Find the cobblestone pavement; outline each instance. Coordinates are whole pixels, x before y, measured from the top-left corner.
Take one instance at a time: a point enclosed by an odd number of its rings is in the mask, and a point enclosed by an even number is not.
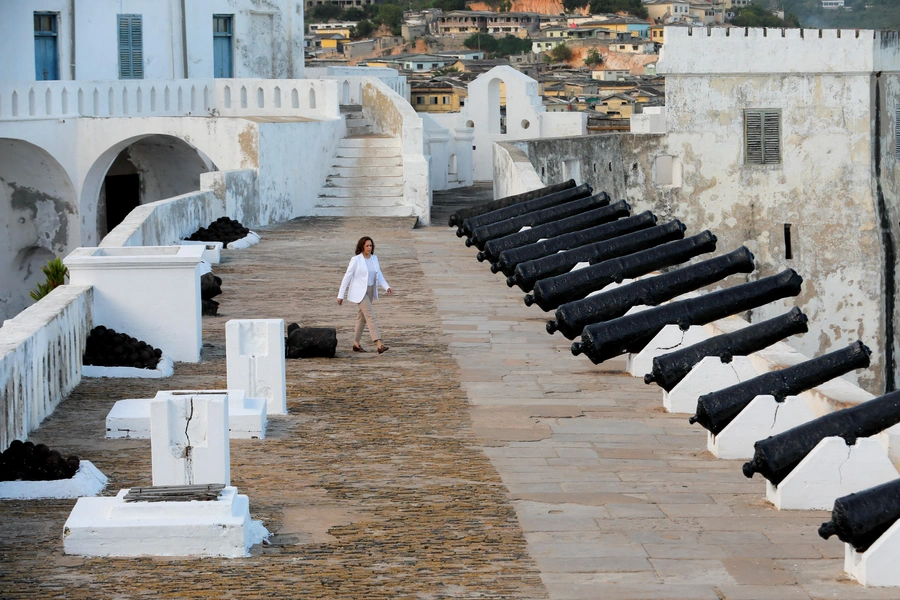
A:
[[[224,388],[224,325],[231,318],[270,318],[338,329],[339,351],[337,358],[287,361],[288,415],[271,418],[266,440],[231,440],[232,483],[251,498],[251,514],[275,534],[270,545],[254,547],[248,559],[88,559],[63,555],[61,532],[74,501],[0,501],[0,597],[96,598],[167,597],[401,598],[701,598],[705,599],[898,598],[896,590],[868,590],[842,577],[842,545],[819,539],[815,531],[826,512],[776,512],[763,499],[762,482],[743,479],[737,461],[716,461],[705,450],[705,437],[683,417],[664,413],[659,390],[621,373],[623,360],[597,366],[569,354],[567,340],[544,333],[545,315],[500,282],[445,225],[413,230],[411,220],[306,219],[263,230],[261,245],[233,253],[215,270],[224,279],[219,317],[204,317],[204,358],[198,365],[178,364],[165,389]],[[149,440],[105,440],[104,417],[116,399],[153,396],[160,381],[87,379],[30,438],[89,459],[111,478],[106,496],[124,487],[150,484]],[[354,310],[335,304],[336,290],[358,236],[371,234],[395,297],[379,299],[375,311],[390,351],[383,355],[350,353]]]
[[[765,488],[760,476],[748,481],[740,472],[741,461],[717,460],[707,451],[705,430],[688,424],[686,415],[670,415],[662,408],[662,391],[624,373],[624,357],[595,366],[586,357],[572,357],[567,339],[545,333],[547,313],[524,305],[522,291],[508,288],[503,278],[475,259],[476,248],[466,248],[449,227],[437,227],[413,232],[423,270],[436,297],[445,340],[460,367],[460,376],[470,404],[474,430],[502,479],[551,599],[736,599],[900,598],[898,589],[866,589],[843,575],[843,545],[835,538],[825,542],[817,534],[817,527],[831,515],[823,511],[777,511],[764,500]]]
[[[286,322],[338,328],[339,347],[336,359],[290,360],[287,366],[289,415],[272,417],[266,440],[231,440],[231,482],[250,498],[251,514],[276,535],[268,547],[255,547],[248,559],[86,559],[63,555],[61,533],[74,501],[0,501],[0,598],[216,597],[347,598],[545,598],[546,594],[499,476],[472,436],[465,393],[460,387],[459,370],[443,341],[433,298],[413,248],[412,219],[304,219],[261,231],[263,242],[248,250],[226,252],[228,259],[214,270],[224,279],[219,317],[203,317],[203,362],[177,365],[175,376],[163,383],[164,389],[220,389],[225,387],[224,325],[231,318],[284,318]],[[149,440],[105,440],[104,417],[117,399],[152,397],[159,388],[159,380],[86,380],[30,438],[90,460],[111,479],[104,495],[114,495],[120,488],[151,484]],[[390,351],[383,355],[350,353],[355,312],[350,305],[336,306],[336,291],[359,235],[373,236],[383,268],[397,295],[376,302],[376,314]]]

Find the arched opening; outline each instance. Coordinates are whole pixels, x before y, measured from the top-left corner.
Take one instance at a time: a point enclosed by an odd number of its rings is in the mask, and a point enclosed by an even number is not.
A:
[[[98,241],[123,221],[136,206],[200,190],[200,174],[217,170],[210,159],[188,143],[176,137],[164,135],[150,135],[125,143],[125,147],[105,154],[98,161],[108,160],[112,153],[112,161],[103,173],[96,205],[96,224]]]
[[[4,235],[0,236],[0,321],[14,316],[33,303],[28,293],[46,279],[40,269],[51,259],[64,256],[78,245],[77,232],[78,217],[75,189],[63,167],[46,151],[25,141],[0,137],[0,223],[5,225]]]
[[[488,132],[491,134],[505,134],[505,129],[501,106],[501,85],[504,83],[498,78],[494,78],[488,84]]]
[[[457,174],[457,154],[450,154],[448,162],[448,174],[454,175]]]
[[[348,81],[344,80],[342,84],[341,104],[346,105],[350,105],[350,85]]]

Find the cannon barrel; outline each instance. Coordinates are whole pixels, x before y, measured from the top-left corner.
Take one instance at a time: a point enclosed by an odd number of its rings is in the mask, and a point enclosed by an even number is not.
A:
[[[550,238],[542,241],[501,252],[496,261],[491,265],[491,272],[496,273],[501,271],[508,276],[513,276],[516,268],[519,264],[549,256],[564,251],[622,236],[631,233],[653,227],[657,222],[657,218],[651,211],[646,211],[640,214]]]
[[[836,411],[755,443],[753,459],[743,465],[743,474],[749,478],[758,472],[776,486],[826,437],[842,437],[848,445],[853,445],[858,438],[870,437],[900,422],[900,391],[895,391],[852,407]]]
[[[632,307],[638,305],[654,306],[688,292],[721,280],[735,273],[751,273],[754,269],[754,256],[748,249],[743,246],[730,253],[653,277],[637,281],[624,286],[560,306],[555,313],[556,319],[548,322],[546,327],[549,334],[559,329],[568,339],[575,339],[587,325],[621,317]]]
[[[542,210],[581,198],[591,196],[592,192],[591,186],[585,183],[578,186],[508,206],[486,213],[470,217],[464,220],[457,231],[457,237],[471,236],[475,229],[484,226],[523,215],[535,211]]]
[[[460,209],[451,214],[448,221],[448,226],[452,227],[460,225],[468,218],[492,211],[518,203],[527,201],[571,188],[576,187],[576,183],[574,179],[569,179],[568,181],[544,187],[519,194],[505,197],[495,200],[473,206]]]
[[[703,395],[698,398],[696,414],[690,418],[690,423],[698,423],[714,434],[718,434],[758,395],[773,395],[777,402],[782,402],[787,396],[796,394],[822,384],[851,371],[869,366],[871,350],[858,340],[847,347],[781,370],[763,374],[730,387]]]
[[[835,534],[842,541],[852,546],[859,552],[864,552],[885,532],[900,518],[900,478],[877,486],[835,499],[831,520],[822,524],[818,530],[819,535],[826,540]]]
[[[536,227],[540,225],[551,223],[604,206],[609,205],[609,196],[604,191],[599,194],[577,199],[539,210],[532,211],[515,217],[481,226],[473,230],[470,238],[465,241],[467,246],[475,246],[480,250],[484,249],[484,244],[489,240],[503,237],[517,232],[524,227]]]
[[[664,224],[584,246],[531,261],[522,262],[517,266],[513,275],[507,278],[507,286],[518,285],[522,291],[528,292],[532,290],[537,281],[567,273],[579,262],[587,262],[593,259],[609,260],[658,246],[668,242],[684,238],[685,226],[677,219]]]
[[[653,358],[652,372],[644,376],[645,384],[655,382],[666,391],[670,391],[706,356],[717,356],[725,363],[730,363],[733,356],[745,356],[763,349],[791,335],[808,332],[807,317],[799,308],[795,307],[788,312],[780,316],[755,324],[734,332],[716,336],[679,350]]]
[[[534,285],[532,293],[525,296],[524,300],[527,307],[536,304],[545,311],[553,310],[565,303],[582,299],[590,293],[601,289],[612,283],[647,274],[661,268],[682,263],[702,254],[714,251],[716,246],[716,236],[707,230],[695,236],[671,242],[613,259],[600,262],[579,270],[539,280]]]
[[[485,245],[483,250],[476,255],[480,263],[487,260],[494,262],[502,251],[534,243],[545,238],[549,239],[563,234],[610,222],[629,215],[632,207],[624,200],[620,200],[606,206],[587,211],[555,222],[545,224],[488,241]]]
[[[699,297],[682,300],[585,327],[581,335],[583,341],[572,343],[572,355],[584,353],[595,364],[624,353],[641,351],[667,324],[679,325],[682,330],[686,330],[692,325],[701,325],[740,312],[753,309],[779,299],[799,295],[802,278],[791,268],[778,274],[756,281],[709,293]]]

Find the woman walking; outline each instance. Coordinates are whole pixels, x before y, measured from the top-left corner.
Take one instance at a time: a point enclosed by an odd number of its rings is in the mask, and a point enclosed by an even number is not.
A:
[[[388,351],[388,347],[383,344],[374,315],[372,302],[378,298],[377,286],[381,285],[390,296],[394,293],[383,276],[377,258],[374,253],[374,243],[371,237],[364,236],[356,243],[355,256],[351,259],[341,283],[337,300],[338,305],[342,305],[345,292],[348,300],[357,304],[359,308],[356,323],[353,351],[360,352],[368,352],[360,346],[363,327],[367,324],[372,339],[377,345],[378,354]]]

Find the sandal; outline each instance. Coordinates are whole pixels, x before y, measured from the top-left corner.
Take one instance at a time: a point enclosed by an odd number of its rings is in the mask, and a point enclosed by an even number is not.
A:
[[[354,352],[364,352],[362,353],[369,352],[363,348],[359,346],[354,345],[352,348]]]
[[[386,346],[383,345],[377,349],[377,351],[380,355],[381,354],[385,352],[390,349]]]

